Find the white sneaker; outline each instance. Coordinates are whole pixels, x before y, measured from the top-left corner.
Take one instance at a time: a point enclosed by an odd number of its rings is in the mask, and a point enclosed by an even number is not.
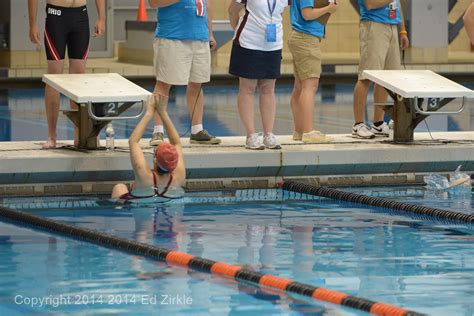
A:
[[[353,126],[352,129],[352,137],[356,138],[369,139],[373,138],[376,136],[375,135],[369,128],[365,123],[360,123],[358,124]]]
[[[271,149],[281,149],[281,145],[278,143],[276,138],[274,134],[273,133],[269,133],[263,136],[263,143],[266,148]]]
[[[263,143],[263,138],[261,133],[254,133],[246,137],[246,146],[245,144],[246,149],[257,150],[263,150],[265,147]]]
[[[302,134],[302,142],[305,143],[321,143],[330,142],[334,140],[332,137],[327,136],[321,132],[316,130],[312,130],[311,132],[305,133]]]
[[[385,122],[383,122],[383,124],[377,127],[374,125],[373,124],[370,130],[376,136],[389,137],[390,133],[390,129],[388,124]]]

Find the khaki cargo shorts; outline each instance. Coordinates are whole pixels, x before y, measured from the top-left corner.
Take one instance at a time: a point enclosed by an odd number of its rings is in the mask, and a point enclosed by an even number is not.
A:
[[[200,83],[210,82],[210,59],[211,61],[209,42],[205,41],[191,41],[173,40],[162,38],[155,38],[154,43],[154,65],[156,80],[173,85],[187,85],[189,82]]]
[[[304,80],[311,78],[320,78],[321,74],[321,53],[320,44],[321,40],[319,37],[299,32],[292,30],[290,36],[288,43],[290,52],[291,52],[293,58],[294,74],[297,79]]]
[[[364,70],[397,70],[401,69],[401,64],[399,38],[397,25],[393,25],[378,23],[364,20],[360,22],[360,58],[358,75],[360,80],[365,78],[361,77]]]

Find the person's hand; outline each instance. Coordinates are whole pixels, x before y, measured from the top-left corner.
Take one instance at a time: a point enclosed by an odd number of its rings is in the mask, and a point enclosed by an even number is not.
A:
[[[167,113],[167,106],[168,102],[160,102],[160,98],[166,98],[162,96],[157,95],[159,96],[154,96],[155,101],[154,104],[155,110],[161,115]]]
[[[100,37],[105,31],[105,21],[101,19],[98,19],[96,22],[95,26],[94,31],[93,37]]]
[[[404,50],[408,48],[409,46],[409,40],[407,34],[400,34],[400,46],[402,50]]]
[[[327,9],[328,13],[333,14],[337,11],[338,7],[338,4],[336,3],[330,3],[327,7]]]
[[[41,45],[40,39],[38,26],[35,24],[31,26],[30,25],[29,34],[30,41],[34,44],[35,44],[37,49],[40,49]]]
[[[146,111],[150,113],[154,113],[155,111],[155,97],[154,95],[150,95],[148,98],[147,102],[147,106]]]
[[[209,42],[210,48],[211,51],[215,51],[217,48],[217,44],[213,34],[210,34]]]

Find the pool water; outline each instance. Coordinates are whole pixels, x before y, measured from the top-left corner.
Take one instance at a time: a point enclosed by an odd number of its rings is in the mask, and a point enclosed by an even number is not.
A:
[[[25,210],[35,214],[76,225],[218,261],[241,265],[263,273],[269,273],[301,282],[340,291],[375,301],[381,301],[432,315],[472,315],[474,311],[474,230],[471,224],[448,224],[434,220],[427,221],[322,198],[266,199],[266,195],[279,196],[270,190],[261,190],[246,199],[240,194],[216,192],[190,193],[183,203],[137,208],[119,208],[108,206],[72,207],[79,198],[63,197],[66,202],[54,209]],[[35,230],[0,222],[0,314],[31,313],[62,314],[72,312],[84,314],[124,313],[131,312],[135,314],[262,315],[366,315],[362,312],[299,297],[266,292],[251,286],[155,262],[131,255]],[[374,188],[363,192],[436,207],[453,208],[470,214],[474,214],[474,199],[471,191],[461,195],[443,196],[429,195],[420,188]],[[2,205],[41,205],[41,199],[5,199]],[[34,298],[49,298],[47,306],[32,306],[27,304]],[[159,300],[175,298],[173,305],[153,301],[155,296]],[[61,298],[75,300],[77,304],[57,301]],[[186,298],[190,304],[179,304]]]
[[[44,107],[44,89],[10,89],[0,91],[0,141],[41,141],[45,139],[47,134],[47,126]],[[350,132],[353,121],[353,84],[321,84],[316,99],[314,118],[315,128],[325,133],[336,134],[346,134]],[[218,136],[233,136],[244,135],[245,131],[240,121],[236,104],[238,86],[204,86],[205,99],[204,126],[211,133]],[[474,130],[474,109],[472,99],[461,114],[451,115],[433,115],[427,119],[427,125],[423,123],[419,125],[417,131],[439,131],[469,131]],[[293,133],[293,122],[289,104],[292,86],[287,84],[277,84],[276,89],[277,110],[274,131],[276,135],[288,135]],[[171,117],[181,135],[189,135],[189,115],[185,101],[185,87],[177,87],[174,91],[170,100],[169,111]],[[117,138],[128,138],[136,125],[138,120],[125,120],[114,122],[114,127]],[[60,115],[57,130],[59,139],[73,139],[73,125],[64,115]],[[366,121],[370,122],[372,118],[372,92],[368,98],[368,110],[366,116]],[[69,109],[69,103],[66,98],[61,99],[61,109]],[[260,116],[256,105],[256,126],[261,131]],[[460,102],[452,102],[455,104],[447,106],[446,110],[456,110]],[[151,123],[143,137],[150,137],[152,132]],[[131,114],[139,110],[136,105],[126,113]],[[474,83],[464,83],[466,87],[474,88]],[[152,86],[144,86],[147,90],[152,90]]]

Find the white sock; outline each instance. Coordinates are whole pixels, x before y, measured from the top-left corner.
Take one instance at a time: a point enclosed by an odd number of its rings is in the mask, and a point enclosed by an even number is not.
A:
[[[192,134],[196,134],[203,130],[203,125],[201,124],[196,124],[198,125],[193,125],[191,128],[191,132]]]
[[[162,125],[155,125],[154,128],[153,133],[155,133],[159,132],[164,134],[164,126]]]

